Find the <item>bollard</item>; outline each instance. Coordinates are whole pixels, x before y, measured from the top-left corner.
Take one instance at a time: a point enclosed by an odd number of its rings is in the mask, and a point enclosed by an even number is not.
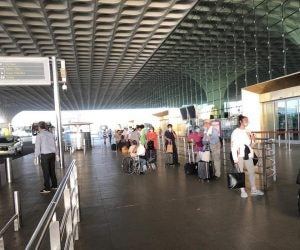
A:
[[[22,222],[21,209],[19,193],[18,191],[14,191],[14,207],[15,213],[17,216],[17,217],[14,221],[14,231],[19,231],[20,227],[22,226]]]
[[[8,184],[9,183],[13,182],[12,181],[12,161],[11,157],[7,157],[5,160],[6,174]]]
[[[86,142],[84,138],[83,143],[83,147],[84,155],[86,155]]]

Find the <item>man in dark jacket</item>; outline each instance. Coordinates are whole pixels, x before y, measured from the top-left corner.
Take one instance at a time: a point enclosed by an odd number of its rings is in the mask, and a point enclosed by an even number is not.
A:
[[[172,124],[168,124],[167,128],[168,128],[165,132],[164,136],[165,138],[165,143],[166,149],[168,144],[172,144],[173,148],[173,164],[178,165],[179,165],[178,156],[178,154],[176,144],[176,140],[177,136],[173,128]]]

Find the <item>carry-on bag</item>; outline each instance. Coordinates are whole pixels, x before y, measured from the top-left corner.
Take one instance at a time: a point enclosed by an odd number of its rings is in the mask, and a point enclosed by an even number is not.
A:
[[[200,156],[200,161],[209,162],[211,159],[211,152],[209,144],[208,143],[203,147],[205,148],[201,151]]]
[[[240,171],[239,166],[236,164],[235,163],[233,171],[229,173],[227,173],[227,185],[229,189],[235,189],[244,188],[245,186],[245,173],[241,172]]]
[[[173,147],[172,143],[168,143],[167,145],[166,152],[169,153],[173,153]]]
[[[111,149],[112,151],[116,151],[117,149],[117,148],[116,144],[111,144]]]
[[[213,162],[211,161],[208,162],[204,161],[199,161],[198,164],[198,177],[203,180],[209,180],[213,178],[215,173],[214,168]]]
[[[191,149],[188,143],[188,161],[184,166],[184,170],[186,175],[195,175],[197,172],[197,163],[196,165],[194,158],[193,145],[192,143],[192,147]],[[191,156],[192,154],[192,158]]]
[[[173,153],[166,153],[166,157],[165,162],[166,165],[170,165],[174,164],[173,159]]]

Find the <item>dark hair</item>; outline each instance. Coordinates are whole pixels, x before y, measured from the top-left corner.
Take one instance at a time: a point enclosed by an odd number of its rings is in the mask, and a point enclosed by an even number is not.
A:
[[[39,128],[42,129],[47,129],[46,123],[44,121],[40,121],[38,124]]]
[[[132,143],[132,145],[137,145],[138,144],[136,140],[133,140]]]
[[[144,125],[143,124],[139,126],[141,127],[139,128],[144,129]]]
[[[247,116],[241,115],[239,115],[238,118],[238,125],[240,126],[243,119],[246,118],[247,118]]]
[[[167,127],[170,128],[168,127],[173,127],[173,125],[172,124],[168,124]]]

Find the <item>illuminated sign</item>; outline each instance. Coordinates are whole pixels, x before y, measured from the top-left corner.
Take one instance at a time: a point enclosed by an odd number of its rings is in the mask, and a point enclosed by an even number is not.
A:
[[[28,85],[51,85],[50,72],[49,59],[46,57],[0,57],[0,86]]]

